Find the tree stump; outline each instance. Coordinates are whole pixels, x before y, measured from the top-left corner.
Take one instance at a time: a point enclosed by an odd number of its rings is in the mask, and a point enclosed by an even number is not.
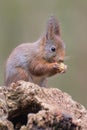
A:
[[[0,87],[0,130],[87,130],[87,111],[84,106],[72,100],[71,96],[64,92],[56,88],[46,88],[42,87],[42,88],[35,84],[28,82],[23,81],[19,81],[15,84],[13,84],[9,87]]]

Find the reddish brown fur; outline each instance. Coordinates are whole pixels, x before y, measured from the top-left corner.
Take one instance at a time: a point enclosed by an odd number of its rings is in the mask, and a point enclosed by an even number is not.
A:
[[[33,45],[27,44],[27,45],[25,44],[21,45],[16,48],[15,49],[12,53],[8,59],[6,69],[6,74],[5,85],[8,86],[13,82],[15,82],[19,80],[23,80],[33,82],[41,86],[46,86],[46,84],[44,84],[44,80],[45,81],[47,77],[54,75],[57,73],[60,73],[59,66],[58,62],[60,62],[64,61],[65,51],[64,45],[62,40],[61,39],[60,33],[60,29],[58,21],[53,17],[52,16],[48,22],[47,26],[46,33],[39,41],[32,44]],[[53,46],[56,48],[55,52],[51,52],[51,50],[50,50]]]
[[[32,74],[36,76],[44,76],[42,75],[50,76],[55,74],[59,72],[59,67],[58,63],[54,62],[54,63],[45,62],[47,61],[40,59],[33,59],[35,60],[31,62],[29,66],[29,69]]]

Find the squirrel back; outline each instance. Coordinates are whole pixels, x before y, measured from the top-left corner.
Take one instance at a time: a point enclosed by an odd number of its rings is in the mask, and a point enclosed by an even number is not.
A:
[[[61,71],[60,63],[64,61],[65,51],[65,46],[61,38],[59,22],[54,18],[56,17],[51,16],[47,24],[46,31],[39,40],[33,43],[25,43],[18,46],[14,49],[7,60],[6,66],[5,77],[5,85],[8,86],[13,82],[17,82],[19,80],[23,80],[32,82],[37,84],[41,86],[46,86],[46,78],[50,76],[54,75],[57,73],[65,72],[66,67],[62,70]]]

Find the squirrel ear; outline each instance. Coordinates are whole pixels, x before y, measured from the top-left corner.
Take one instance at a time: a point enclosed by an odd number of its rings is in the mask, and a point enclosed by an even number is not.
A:
[[[51,40],[49,39],[53,39],[54,35],[54,27],[53,23],[51,19],[50,18],[47,24],[46,33],[46,39]]]
[[[53,39],[54,35],[56,35],[60,36],[60,26],[58,20],[53,16],[51,16],[48,21],[46,34],[46,38],[49,39]]]
[[[61,36],[60,29],[60,24],[58,20],[54,17],[53,16],[54,27],[54,31],[55,35]]]

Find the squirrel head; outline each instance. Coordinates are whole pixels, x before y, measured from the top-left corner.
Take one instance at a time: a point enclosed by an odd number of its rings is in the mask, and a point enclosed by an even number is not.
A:
[[[49,62],[62,62],[64,61],[65,51],[65,46],[63,40],[61,38],[60,30],[60,26],[58,20],[56,20],[54,16],[51,16],[49,20],[48,21],[45,35],[43,39],[43,42],[44,46],[43,44],[44,48],[44,56],[43,56],[45,60],[47,60]]]

